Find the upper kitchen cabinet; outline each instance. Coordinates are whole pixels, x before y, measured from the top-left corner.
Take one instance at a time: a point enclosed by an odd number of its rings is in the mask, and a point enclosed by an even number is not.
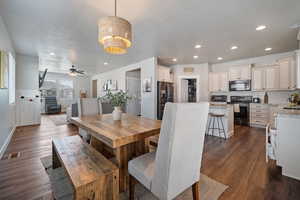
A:
[[[171,71],[169,67],[161,66],[159,64],[158,69],[158,81],[165,82],[173,82],[173,77],[171,73]]]
[[[289,57],[287,58],[286,58],[278,60],[279,69],[280,73],[279,80],[279,85],[278,89],[283,90],[289,90],[296,89],[296,62],[294,57]]]
[[[258,68],[253,68],[252,75],[252,90],[257,91],[264,90],[265,88],[265,70],[264,68],[256,67]]]
[[[246,65],[244,66],[239,66],[231,67],[229,70],[229,79],[230,81],[243,80],[251,80],[251,65]]]
[[[228,73],[226,72],[210,72],[209,75],[209,91],[212,92],[221,92],[228,91]]]
[[[277,90],[280,86],[280,81],[278,81],[280,77],[280,67],[275,65],[270,67],[269,67],[265,69],[265,89],[268,90]]]
[[[269,90],[291,90],[296,89],[296,64],[295,59],[294,57],[291,57],[287,58],[281,59],[276,62],[277,63],[272,65],[258,66],[253,68],[252,73],[253,78],[252,81],[252,87],[254,91]]]

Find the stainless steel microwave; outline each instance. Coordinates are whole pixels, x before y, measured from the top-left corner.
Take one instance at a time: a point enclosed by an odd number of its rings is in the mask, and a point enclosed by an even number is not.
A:
[[[229,81],[229,91],[251,91],[251,80],[237,80],[235,81]]]

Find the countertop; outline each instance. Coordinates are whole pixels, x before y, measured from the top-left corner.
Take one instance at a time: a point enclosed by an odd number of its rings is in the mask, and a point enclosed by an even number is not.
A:
[[[209,103],[210,107],[223,108],[229,108],[233,106],[233,104],[220,104],[210,103],[210,105]]]
[[[299,115],[300,117],[300,110],[296,110],[288,109],[279,108],[277,112],[278,115]]]

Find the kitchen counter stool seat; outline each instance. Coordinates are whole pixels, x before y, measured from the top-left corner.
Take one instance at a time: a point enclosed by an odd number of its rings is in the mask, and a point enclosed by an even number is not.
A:
[[[209,121],[207,131],[207,133],[205,134],[210,135],[210,129],[211,131],[212,129],[212,134],[211,135],[214,136],[214,131],[217,130],[220,138],[222,133],[223,133],[225,139],[227,139],[226,136],[226,134],[222,118],[226,116],[224,114],[210,113],[209,114]],[[212,128],[211,127],[211,123],[213,123],[212,126]],[[217,126],[216,128],[215,123],[215,121]]]

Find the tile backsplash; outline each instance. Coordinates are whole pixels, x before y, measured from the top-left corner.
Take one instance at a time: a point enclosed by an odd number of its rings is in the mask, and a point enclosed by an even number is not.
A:
[[[300,91],[268,91],[268,96],[269,104],[286,104],[288,103],[288,99],[291,94],[295,92],[297,92],[299,93]],[[248,91],[244,91],[242,92],[214,92],[210,94],[213,95],[227,95],[228,97],[228,101],[230,101],[230,96],[248,96],[259,97],[263,103],[265,92],[258,92],[252,91],[246,92]]]

